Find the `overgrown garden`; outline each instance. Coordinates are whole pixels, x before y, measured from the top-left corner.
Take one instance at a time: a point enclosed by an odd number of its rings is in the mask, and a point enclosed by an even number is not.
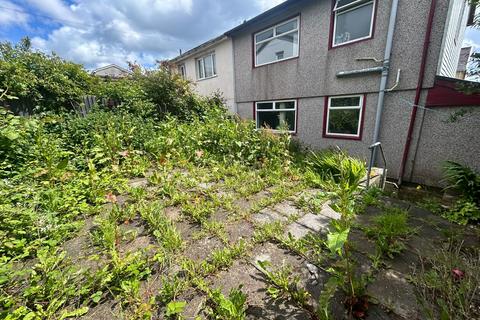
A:
[[[133,65],[133,76],[122,80],[101,81],[90,76],[81,67],[54,56],[33,52],[25,40],[17,46],[5,43],[0,46],[0,170],[0,318],[12,319],[186,319],[218,319],[275,318],[283,314],[299,319],[367,318],[376,303],[386,310],[385,302],[372,300],[370,288],[396,258],[408,250],[410,240],[422,232],[413,221],[409,209],[389,202],[381,190],[362,191],[359,187],[366,174],[364,162],[337,150],[317,153],[306,152],[286,134],[255,130],[255,124],[230,115],[224,110],[221,97],[198,97],[187,82],[171,72],[164,63],[154,70],[145,70]],[[435,226],[445,239],[443,253],[422,258],[408,280],[415,288],[421,307],[418,312],[436,319],[440,315],[446,319],[470,319],[478,312],[479,246],[462,246],[458,228],[454,235],[442,235],[455,227],[441,218],[428,214],[441,220],[422,221],[422,226]],[[448,177],[454,187],[465,193],[452,209],[442,208],[439,214],[461,224],[478,223],[479,175],[450,163]],[[96,106],[85,116],[75,112],[84,94],[122,102],[118,107]],[[367,253],[358,248],[362,244],[371,244],[372,251]],[[17,116],[10,111],[28,111],[29,116]],[[454,265],[447,257],[456,257]]]

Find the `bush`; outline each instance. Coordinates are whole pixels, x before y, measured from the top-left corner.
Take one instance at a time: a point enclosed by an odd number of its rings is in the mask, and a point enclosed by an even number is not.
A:
[[[16,97],[16,99],[7,99],[7,104],[12,111],[33,113],[50,112],[62,112],[72,110],[81,100],[82,96],[91,92],[97,80],[86,72],[82,66],[64,60],[54,54],[50,55],[32,51],[29,38],[25,38],[17,45],[13,46],[9,42],[0,43],[0,88],[7,91],[9,95]]]
[[[475,203],[480,206],[480,174],[479,174],[470,168],[462,165],[458,163],[451,161],[445,162],[444,169],[445,181],[449,184],[448,188],[453,189],[461,193],[462,197],[467,200]]]
[[[480,210],[478,206],[474,203],[467,200],[458,200],[455,204],[451,209],[445,212],[442,216],[448,220],[455,223],[462,225],[466,225],[470,223],[476,223],[480,221]]]
[[[344,151],[337,151],[329,150],[319,153],[311,153],[307,160],[307,164],[309,165],[309,169],[315,174],[321,177],[322,180],[332,180],[337,184],[341,184],[343,188],[350,189],[356,189],[366,174],[365,162],[349,156]]]

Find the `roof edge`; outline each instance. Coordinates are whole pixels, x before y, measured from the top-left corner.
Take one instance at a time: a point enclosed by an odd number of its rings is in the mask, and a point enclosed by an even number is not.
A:
[[[174,62],[173,63],[181,61],[188,58],[201,50],[210,48],[212,46],[222,42],[228,39],[228,38],[229,37],[224,34],[221,35],[205,42],[195,47],[176,57],[172,59],[170,59],[170,62]]]

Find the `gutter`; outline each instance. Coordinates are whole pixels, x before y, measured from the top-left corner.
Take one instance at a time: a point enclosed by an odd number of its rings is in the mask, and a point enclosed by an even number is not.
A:
[[[430,45],[430,40],[433,26],[433,22],[436,8],[437,0],[431,0],[431,4],[427,27],[424,41],[422,57],[419,76],[418,81],[414,103],[413,109],[412,109],[409,127],[407,132],[407,136],[398,180],[398,185],[402,184],[405,173],[406,166],[411,146],[415,124],[417,116],[418,109],[418,105],[420,101],[423,85],[425,75],[427,58]]]

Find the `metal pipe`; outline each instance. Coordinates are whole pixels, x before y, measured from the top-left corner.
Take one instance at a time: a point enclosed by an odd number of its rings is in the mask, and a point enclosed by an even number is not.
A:
[[[368,68],[356,70],[348,71],[342,71],[337,73],[336,76],[340,78],[343,77],[355,75],[359,75],[371,73],[379,73],[383,71],[383,67],[371,67],[373,68]]]
[[[414,105],[411,114],[411,118],[409,126],[407,133],[407,137],[405,145],[398,181],[398,184],[401,185],[403,181],[403,176],[404,176],[409,153],[411,147],[411,143],[419,104],[422,92],[427,60],[430,43],[430,39],[432,31],[434,18],[436,7],[436,0],[432,0],[429,15],[425,37],[424,41],[422,57],[418,81],[414,103]]]
[[[380,84],[379,94],[377,107],[375,127],[373,139],[373,145],[380,141],[379,140],[381,125],[381,120],[383,112],[384,107],[385,93],[387,86],[390,69],[390,63],[391,55],[393,44],[393,40],[395,29],[399,0],[392,0],[392,6],[390,16],[385,53],[383,63],[382,72],[382,76]],[[369,168],[371,169],[375,162],[376,156],[376,152],[377,148],[375,147],[371,158]]]

